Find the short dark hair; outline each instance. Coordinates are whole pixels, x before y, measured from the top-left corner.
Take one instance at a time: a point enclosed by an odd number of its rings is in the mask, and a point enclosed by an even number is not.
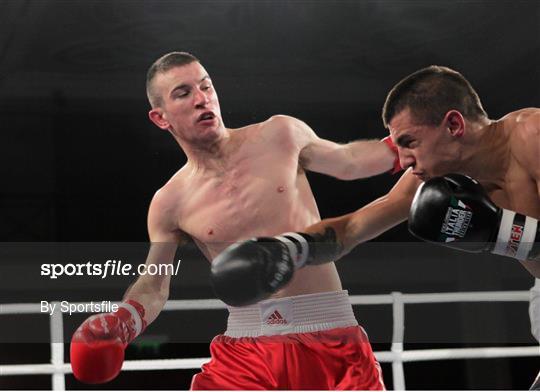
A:
[[[157,59],[150,67],[147,72],[146,81],[146,90],[149,102],[153,108],[161,104],[161,97],[156,92],[153,87],[152,82],[157,74],[166,72],[172,68],[187,65],[194,62],[199,62],[198,58],[187,52],[171,52],[164,55]]]
[[[404,78],[391,89],[386,98],[383,108],[382,115],[384,126],[388,127],[389,122],[404,109],[409,108],[416,121],[428,125],[439,125],[447,111],[454,109],[460,111],[463,116],[470,120],[477,120],[487,115],[482,106],[479,96],[468,81],[458,72],[447,67],[433,65],[419,70]]]

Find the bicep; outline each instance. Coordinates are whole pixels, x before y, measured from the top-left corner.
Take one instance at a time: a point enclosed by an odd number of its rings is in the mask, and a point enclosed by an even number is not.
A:
[[[387,172],[391,170],[394,164],[396,157],[393,151],[384,143],[382,143],[378,140],[359,140],[345,144],[341,144],[320,138],[313,134],[313,135],[304,146],[300,152],[300,163],[304,168],[308,170],[325,174],[344,180],[350,180],[369,177]]]
[[[171,201],[171,197],[163,192],[161,191],[157,191],[153,198],[149,208],[147,220],[147,226],[149,238],[152,243],[167,242],[181,244],[187,240],[186,235],[180,229],[178,224],[175,220],[176,215],[176,206]]]
[[[344,173],[353,169],[352,167],[347,167],[347,165],[353,165],[353,157],[351,151],[346,144],[341,144],[318,137],[311,127],[299,120],[296,120],[291,123],[295,142],[300,151],[299,160],[300,164],[304,169],[333,176],[338,178],[342,177]]]
[[[370,164],[377,161],[379,148],[378,141],[362,141],[346,144],[341,144],[318,137],[311,127],[305,123],[295,118],[284,116],[274,116],[273,123],[286,132],[299,154],[299,163],[301,167],[307,170],[329,175],[341,179],[353,179],[365,177],[387,171],[389,167],[370,169]]]
[[[169,264],[173,262],[174,257],[177,247],[186,243],[189,239],[186,234],[181,231],[176,223],[171,219],[175,215],[170,207],[167,199],[158,193],[154,197],[150,206],[148,214],[148,232],[151,245],[147,259],[146,264]]]
[[[327,174],[328,169],[336,159],[344,152],[343,145],[318,137],[311,127],[299,119],[287,116],[274,116],[272,119],[272,124],[283,132],[299,152],[299,160],[300,164],[303,168],[308,170]]]
[[[332,152],[339,148],[338,144],[318,137],[311,127],[299,120],[291,118],[289,122],[289,129],[294,143],[299,151],[299,160],[302,167],[308,170],[316,171],[317,163],[317,157],[323,157],[327,156]]]
[[[344,145],[320,138],[315,135],[304,145],[300,151],[300,163],[303,168],[310,171],[331,175],[338,177],[335,167],[339,167],[340,163],[344,161],[348,158],[348,152]]]
[[[368,177],[389,171],[392,166],[394,155],[388,148],[377,140],[360,140],[345,144],[341,144],[320,138],[315,136],[304,146],[300,153],[300,163],[302,167],[308,170],[332,176],[344,180],[350,180]]]

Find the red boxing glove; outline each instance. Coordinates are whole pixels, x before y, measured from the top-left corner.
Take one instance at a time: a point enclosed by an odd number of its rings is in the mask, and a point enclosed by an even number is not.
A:
[[[120,304],[118,311],[93,315],[83,322],[75,332],[72,338],[70,350],[71,365],[75,378],[84,383],[92,384],[105,383],[115,378],[120,372],[124,359],[124,351],[128,344],[145,329],[146,325],[144,318],[145,310],[141,304],[132,299]]]
[[[392,170],[391,169],[391,174],[394,174],[403,170],[403,169],[400,164],[397,147],[393,142],[390,136],[388,136],[382,139],[381,138],[381,142],[384,142],[390,149],[395,155],[395,158]]]

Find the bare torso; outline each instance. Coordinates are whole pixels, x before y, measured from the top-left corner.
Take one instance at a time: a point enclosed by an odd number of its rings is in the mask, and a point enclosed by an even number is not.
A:
[[[211,260],[233,242],[257,236],[272,236],[290,231],[299,231],[320,220],[318,209],[304,171],[299,165],[299,149],[291,132],[275,127],[280,123],[270,119],[265,122],[230,131],[231,152],[210,169],[205,165],[197,167],[188,162],[161,190],[166,196],[172,226],[191,237],[207,258]],[[289,285],[274,295],[279,297],[330,291],[342,289],[334,263],[309,266],[298,271]]]
[[[500,181],[494,186],[488,186],[488,191],[492,199],[498,206],[518,212],[535,218],[540,219],[540,185],[535,173],[540,167],[540,156],[532,156],[527,149],[531,143],[540,143],[539,138],[532,138],[526,127],[527,120],[538,111],[534,109],[524,109],[509,114],[496,122],[497,131],[506,137],[507,153],[499,158],[506,161],[505,169]]]
[[[501,154],[500,159],[505,161],[505,168],[499,180],[494,183],[485,184],[491,198],[499,207],[511,210],[540,220],[540,157],[537,152],[540,144],[539,130],[531,128],[532,116],[539,116],[539,109],[523,109],[509,114],[495,123],[495,130],[503,136],[506,143],[506,153]],[[536,277],[540,277],[540,263],[533,261],[526,261],[521,263]]]

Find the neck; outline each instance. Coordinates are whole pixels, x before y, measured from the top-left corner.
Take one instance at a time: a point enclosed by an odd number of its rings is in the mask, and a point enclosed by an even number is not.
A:
[[[225,129],[224,135],[218,139],[209,142],[204,140],[200,143],[195,143],[187,141],[175,136],[176,140],[186,155],[189,164],[198,169],[204,169],[215,170],[223,168],[224,163],[231,152],[233,144],[231,134],[229,129]]]
[[[508,150],[507,135],[497,121],[486,119],[483,121],[468,123],[467,135],[464,141],[463,150],[461,160],[461,172],[470,176],[485,184],[499,184],[504,178],[509,157]]]

